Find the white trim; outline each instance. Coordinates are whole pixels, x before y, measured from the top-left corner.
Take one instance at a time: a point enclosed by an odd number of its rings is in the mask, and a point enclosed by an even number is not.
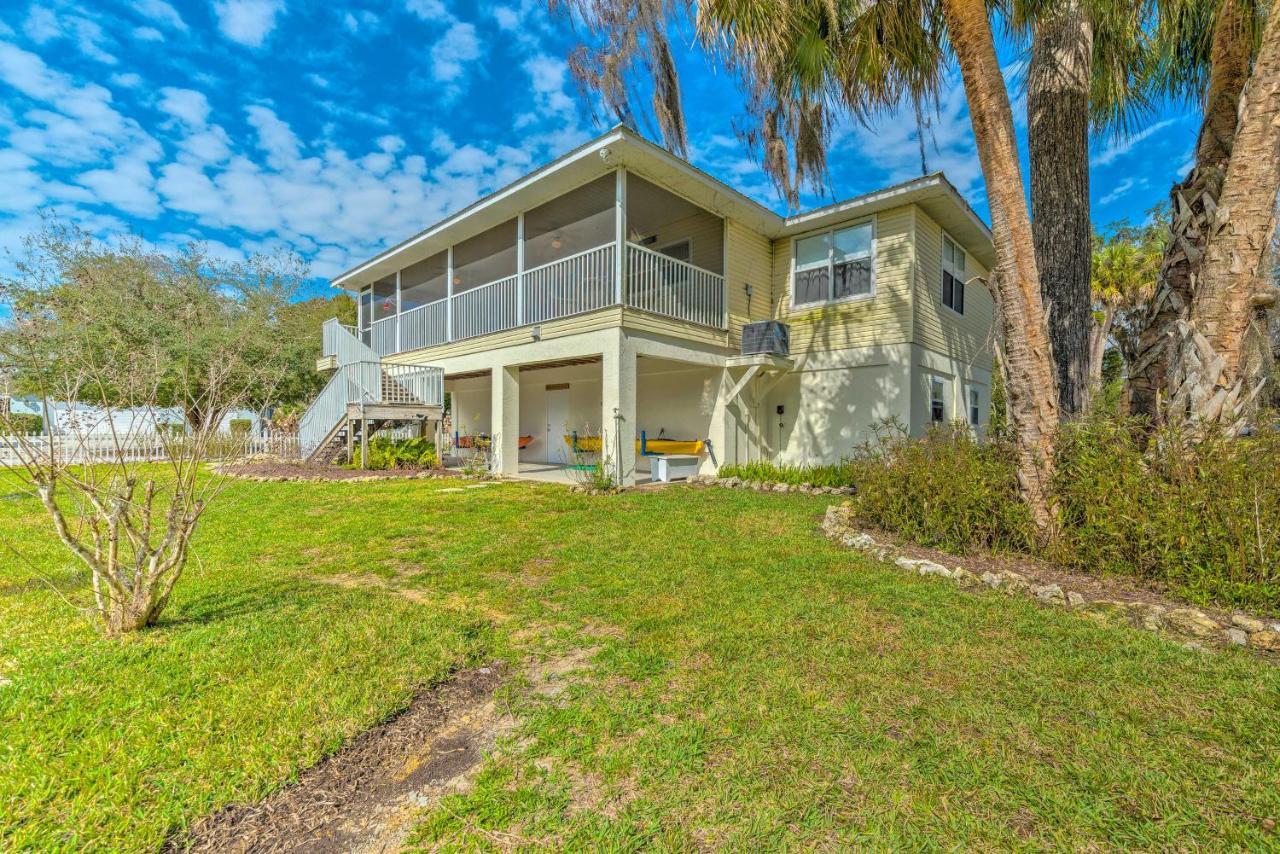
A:
[[[789,278],[789,310],[793,312],[874,299],[877,292],[877,271],[878,215],[871,216],[822,229],[818,229],[793,236],[790,243],[791,251]],[[827,265],[828,273],[828,294],[834,286],[834,233],[858,227],[867,224],[871,225],[870,268],[870,288],[867,293],[857,294],[802,303],[796,303],[796,265],[797,257],[796,248],[799,241],[824,234],[829,236]]]

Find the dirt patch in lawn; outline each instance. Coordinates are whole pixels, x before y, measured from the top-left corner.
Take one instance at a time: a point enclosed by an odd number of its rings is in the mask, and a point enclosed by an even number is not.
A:
[[[476,770],[499,736],[513,728],[516,720],[501,711],[492,696],[502,679],[501,667],[493,666],[465,670],[450,681],[418,695],[403,713],[355,738],[349,745],[302,774],[299,780],[259,802],[230,806],[196,823],[186,835],[169,840],[165,851],[226,852],[378,852],[399,850],[407,838],[417,812],[450,793],[467,789]]]
[[[327,481],[434,478],[439,477],[458,477],[456,472],[445,469],[412,468],[377,471],[372,471],[308,462],[263,460],[218,468],[219,473],[235,477],[249,479]]]

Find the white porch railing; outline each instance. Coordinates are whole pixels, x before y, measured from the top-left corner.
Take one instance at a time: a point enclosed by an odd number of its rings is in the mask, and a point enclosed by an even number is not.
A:
[[[518,306],[519,297],[517,276],[511,276],[492,283],[475,288],[453,296],[453,338],[458,339],[488,334],[513,328],[519,325]]]
[[[322,325],[322,357],[334,357],[339,366],[362,361],[376,361],[378,356],[373,350],[362,342],[355,328],[341,323],[335,318],[331,318]]]
[[[526,271],[523,275],[523,323],[535,323],[603,308],[616,302],[614,258],[614,244],[610,243]]]
[[[407,351],[443,343],[448,340],[447,327],[447,299],[442,299],[405,311],[400,317],[400,351]]]
[[[723,276],[715,274],[691,264],[633,244],[627,244],[626,303],[632,307],[701,325],[722,328],[726,325]]]
[[[397,317],[393,316],[372,322],[370,348],[379,356],[389,355],[398,351],[397,344]]]

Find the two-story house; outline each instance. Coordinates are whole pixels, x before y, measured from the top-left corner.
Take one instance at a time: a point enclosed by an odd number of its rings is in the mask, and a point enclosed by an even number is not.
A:
[[[931,175],[795,216],[782,217],[625,128],[616,128],[335,278],[334,283],[359,299],[358,327],[325,329],[329,367],[347,367],[332,397],[354,413],[357,399],[374,408],[396,396],[437,406],[440,390],[451,396],[452,429],[462,447],[491,436],[494,469],[508,475],[571,463],[577,451],[600,448],[626,483],[647,478],[653,451],[679,450],[700,453],[703,473],[732,462],[826,463],[847,454],[881,418],[895,416],[917,434],[932,422],[962,419],[982,431],[990,402],[993,302],[981,280],[994,262],[990,231],[942,175]],[[341,404],[310,413],[311,446],[331,440]],[[782,328],[747,326],[773,320]]]

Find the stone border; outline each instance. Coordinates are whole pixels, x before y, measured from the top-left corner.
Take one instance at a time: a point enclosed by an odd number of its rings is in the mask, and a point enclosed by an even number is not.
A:
[[[1271,653],[1280,652],[1280,621],[1268,620],[1241,613],[1232,614],[1229,623],[1224,623],[1197,609],[1189,607],[1173,607],[1140,601],[1090,598],[1077,591],[1065,590],[1058,584],[1036,584],[1022,574],[1012,571],[984,572],[980,576],[960,566],[950,568],[934,561],[910,557],[887,544],[881,543],[858,526],[849,507],[832,505],[828,507],[821,526],[824,535],[841,544],[914,574],[946,578],[965,590],[988,588],[1008,594],[1033,597],[1042,604],[1068,608],[1100,622],[1117,621],[1133,627],[1174,636],[1188,646],[1203,649],[1212,646],[1240,646]]]
[[[734,489],[744,489],[759,492],[842,495],[853,495],[857,490],[853,487],[826,487],[806,483],[800,484],[773,483],[765,481],[748,481],[735,476],[726,478],[713,477],[703,479],[702,482],[715,486]]]

